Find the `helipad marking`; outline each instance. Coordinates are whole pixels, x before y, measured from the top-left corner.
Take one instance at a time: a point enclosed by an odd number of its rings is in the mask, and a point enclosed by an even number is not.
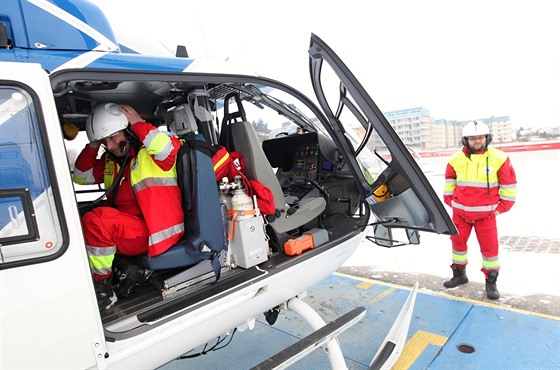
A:
[[[477,300],[448,294],[441,292],[429,291],[425,291],[421,288],[418,292],[430,295],[438,296],[451,299],[488,307],[506,310],[508,311],[526,314],[556,321],[560,321],[560,316],[547,314],[510,307],[494,303]],[[333,275],[359,280],[366,282],[370,282],[373,284],[383,285],[405,290],[411,290],[411,288],[407,286],[366,278],[349,274],[337,272],[333,272]]]
[[[393,369],[409,369],[411,366],[429,345],[435,345],[441,347],[448,341],[448,337],[435,334],[420,330],[415,333],[407,342],[404,347],[400,357],[393,367]]]
[[[367,289],[374,285],[374,282],[364,281],[362,282],[356,286],[357,288],[366,289]]]
[[[370,303],[375,303],[377,302],[391,293],[397,289],[395,287],[391,287],[376,297],[372,300],[371,299]]]

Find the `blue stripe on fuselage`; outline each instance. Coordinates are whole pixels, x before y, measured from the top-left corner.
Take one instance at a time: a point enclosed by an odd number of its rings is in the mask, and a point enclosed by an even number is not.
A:
[[[79,59],[87,53],[74,51],[34,50],[16,50],[16,61],[41,64],[46,71],[51,72],[57,69],[63,65],[68,64],[67,68],[107,69],[118,70],[141,70],[148,71],[179,72],[184,71],[193,61],[193,59],[183,58],[158,57],[135,54],[93,52],[88,52],[90,58],[84,59],[84,63]]]

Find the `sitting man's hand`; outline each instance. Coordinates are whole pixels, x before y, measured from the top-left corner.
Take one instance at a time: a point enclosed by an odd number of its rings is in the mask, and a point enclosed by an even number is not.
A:
[[[136,111],[134,108],[128,105],[121,105],[120,108],[121,112],[127,117],[128,121],[131,125],[133,125],[138,122],[142,122],[144,121]]]

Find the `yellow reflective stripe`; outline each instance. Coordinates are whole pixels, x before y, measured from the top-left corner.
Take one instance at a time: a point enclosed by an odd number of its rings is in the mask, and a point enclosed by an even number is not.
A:
[[[215,171],[230,157],[229,152],[226,152],[226,155],[225,155],[215,164],[213,168],[214,170]]]
[[[511,196],[505,195],[501,193],[500,195],[500,199],[506,200],[509,201],[515,201],[516,199],[516,195]]]
[[[102,247],[95,247],[87,246],[86,248],[89,262],[90,266],[94,273],[101,275],[105,275],[111,272],[112,268],[113,259],[116,252],[116,246]]]
[[[111,271],[114,258],[114,254],[106,256],[100,256],[90,255],[88,256],[90,267],[97,273],[101,275],[107,274]]]
[[[169,156],[173,149],[173,143],[168,134],[169,133],[162,132],[158,130],[152,130],[146,136],[143,143],[145,147],[149,154],[154,156],[154,159],[161,161],[165,160]]]
[[[163,161],[170,155],[173,149],[173,145],[172,141],[169,141],[166,145],[159,153],[154,155],[154,157],[156,160]]]
[[[170,141],[170,139],[168,135],[162,132],[157,132],[157,133],[149,142],[145,141],[147,151],[152,155],[156,155],[160,153],[166,146]],[[155,130],[151,132],[158,131],[156,130]]]
[[[501,187],[500,190],[500,197],[503,198],[510,200],[515,200],[517,194],[517,190],[516,188],[512,188],[506,189],[508,188]]]
[[[457,186],[457,184],[456,179],[445,179],[444,190],[444,195],[453,195],[454,192]]]
[[[497,256],[492,258],[487,259],[483,257],[482,264],[485,269],[490,270],[499,270],[500,266],[500,264]]]
[[[87,184],[87,179],[85,178],[81,178],[74,175],[72,177],[74,183],[81,185]]]
[[[454,263],[461,264],[466,264],[468,260],[468,256],[466,252],[462,253],[454,252],[452,252],[452,260]]]
[[[106,156],[105,162],[104,175],[104,183],[105,189],[108,189],[113,182],[114,180],[115,168],[115,166],[118,173],[119,169],[119,165],[114,162],[115,161],[111,160],[109,156]]]
[[[73,173],[72,178],[75,183],[80,185],[89,184],[94,184],[95,180],[93,174],[93,168],[83,172],[75,168]]]

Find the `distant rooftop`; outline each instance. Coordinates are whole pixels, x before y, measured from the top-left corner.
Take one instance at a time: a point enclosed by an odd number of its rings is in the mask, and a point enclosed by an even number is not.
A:
[[[430,114],[428,109],[421,107],[418,107],[414,108],[410,108],[406,109],[387,112],[384,112],[385,117],[389,119],[390,118],[394,118],[404,116],[411,116],[420,115],[429,116]]]

